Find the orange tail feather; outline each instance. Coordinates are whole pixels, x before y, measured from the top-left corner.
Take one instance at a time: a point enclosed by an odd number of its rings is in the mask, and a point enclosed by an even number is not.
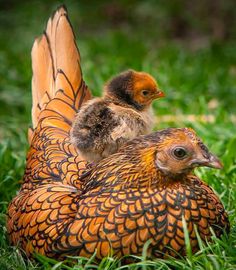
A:
[[[33,99],[32,112],[32,124],[34,131],[39,122],[45,115],[45,108],[47,111],[47,117],[50,116],[49,109],[54,117],[55,113],[64,116],[70,124],[73,121],[75,114],[83,102],[90,98],[90,92],[83,80],[81,67],[80,64],[80,54],[75,42],[75,36],[69,20],[67,14],[65,7],[60,7],[49,20],[45,31],[42,36],[35,40],[32,50],[32,67],[33,71],[32,86],[32,95]],[[29,143],[32,140],[33,132],[29,130]]]

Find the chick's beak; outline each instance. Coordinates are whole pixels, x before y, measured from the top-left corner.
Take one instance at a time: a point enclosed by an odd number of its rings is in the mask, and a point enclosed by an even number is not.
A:
[[[154,94],[154,97],[155,99],[165,97],[165,95],[163,91],[159,90],[155,92],[157,93]]]

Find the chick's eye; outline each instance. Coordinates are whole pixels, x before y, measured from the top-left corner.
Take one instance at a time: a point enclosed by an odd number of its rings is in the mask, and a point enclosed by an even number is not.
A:
[[[147,96],[149,93],[149,91],[147,90],[142,90],[142,94],[143,96]]]
[[[173,153],[176,158],[181,159],[185,158],[187,155],[187,153],[185,149],[180,147],[178,147],[174,149]]]

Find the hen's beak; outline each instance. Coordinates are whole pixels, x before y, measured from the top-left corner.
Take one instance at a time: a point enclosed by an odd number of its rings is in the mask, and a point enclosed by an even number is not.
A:
[[[209,155],[211,156],[207,159],[208,158],[199,158],[198,160],[198,158],[192,161],[192,164],[194,167],[203,166],[209,167],[217,169],[222,169],[223,167],[223,165],[219,159],[219,158],[212,154]]]
[[[218,169],[222,169],[223,167],[223,165],[219,158],[212,154],[211,153],[210,158],[206,163],[205,166],[214,168]]]
[[[154,97],[155,99],[165,97],[165,95],[163,91],[159,90],[154,94]]]

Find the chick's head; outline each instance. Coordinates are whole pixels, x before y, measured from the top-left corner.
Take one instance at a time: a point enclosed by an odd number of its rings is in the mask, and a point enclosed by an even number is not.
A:
[[[141,105],[145,106],[149,106],[153,100],[158,99],[156,98],[164,97],[164,93],[160,90],[155,80],[152,76],[147,73],[141,72],[133,72],[133,79],[132,96],[134,101]]]
[[[155,156],[155,167],[166,175],[172,175],[186,174],[192,170],[197,167],[203,166],[221,169],[222,165],[220,161],[216,156],[212,154],[199,138],[196,134],[195,131],[189,128],[175,128],[164,130],[157,145]]]
[[[155,80],[152,76],[147,73],[143,72],[139,72],[132,70],[128,70],[118,75],[110,80],[106,85],[105,89],[107,96],[114,97],[120,101],[127,104],[132,106],[139,110],[143,110],[150,106],[153,100],[162,97],[164,97],[164,93],[160,90]]]

